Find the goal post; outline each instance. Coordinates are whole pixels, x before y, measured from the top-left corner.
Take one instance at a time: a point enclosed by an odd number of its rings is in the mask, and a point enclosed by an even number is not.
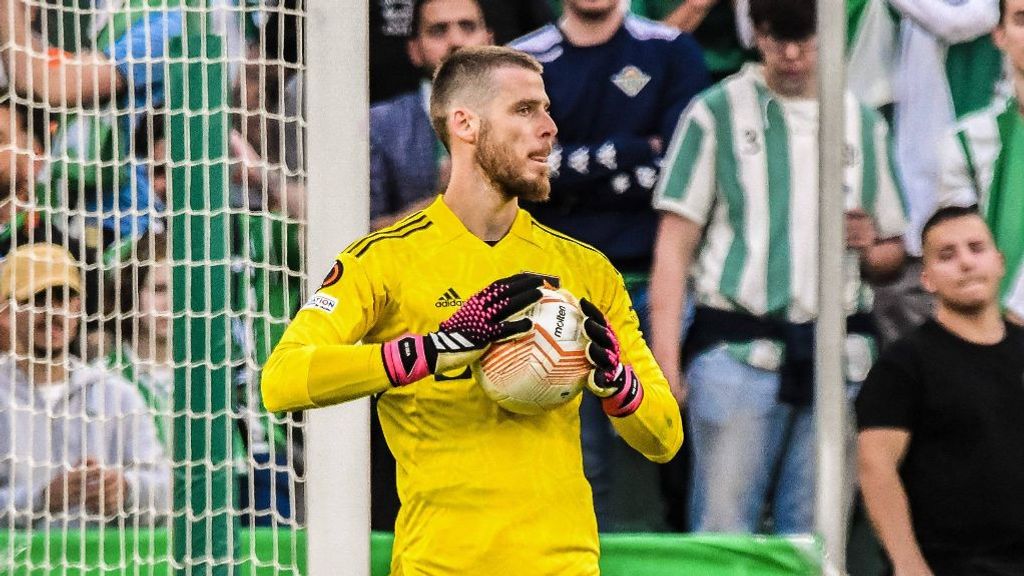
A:
[[[338,252],[366,231],[369,223],[368,46],[368,0],[348,1],[344,11],[327,2],[310,2],[307,23],[307,102],[310,121],[307,132],[309,170],[308,179],[308,230],[309,292],[319,288],[321,278],[316,275],[326,273]],[[309,576],[337,575],[340,565],[352,576],[370,576],[370,466],[369,399],[362,399],[308,413],[308,499],[316,504],[309,507]]]

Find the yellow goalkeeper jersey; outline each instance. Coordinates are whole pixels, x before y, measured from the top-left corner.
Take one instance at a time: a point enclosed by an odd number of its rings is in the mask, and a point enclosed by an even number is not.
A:
[[[555,277],[577,297],[586,297],[602,310],[619,338],[624,362],[632,365],[646,391],[640,408],[628,417],[610,419],[619,433],[631,446],[655,462],[668,461],[683,442],[680,412],[664,378],[645,342],[620,275],[599,251],[538,224],[527,212],[520,210],[509,233],[492,247],[468,231],[440,198],[428,207],[393,226],[360,239],[342,252],[324,281],[290,325],[264,369],[262,385],[265,405],[275,411],[326,405],[381,392],[378,408],[384,434],[397,462],[397,483],[401,506],[395,529],[392,575],[598,575],[599,544],[591,492],[583,473],[578,410],[580,399],[536,416],[509,413],[489,399],[468,370],[427,378],[403,387],[391,388],[383,366],[380,343],[408,333],[423,334],[437,329],[471,295],[496,280],[525,270]]]

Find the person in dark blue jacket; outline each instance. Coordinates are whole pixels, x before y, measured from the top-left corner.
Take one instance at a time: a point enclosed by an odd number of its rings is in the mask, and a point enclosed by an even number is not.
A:
[[[552,188],[550,202],[526,206],[540,222],[602,250],[623,275],[642,326],[646,326],[647,274],[650,269],[657,217],[650,204],[666,142],[670,140],[680,115],[692,98],[709,85],[709,77],[700,47],[691,36],[679,30],[623,11],[619,0],[565,0],[563,18],[512,42],[511,46],[535,56],[544,66],[543,78],[551,101],[551,113],[558,127],[558,144],[550,158]],[[599,524],[606,529],[610,486],[608,460],[612,436],[611,428],[598,403],[585,400],[582,409],[585,472],[592,485]]]
[[[429,79],[442,60],[461,47],[492,44],[493,37],[485,22],[483,13],[477,0],[421,0],[415,4],[412,25],[413,35],[408,41],[407,47],[410,60],[425,76],[420,89],[405,93],[375,105],[370,109],[371,201],[371,229],[376,230],[394,223],[406,215],[428,205],[445,186],[450,168],[448,155],[434,133],[427,110],[430,88]]]

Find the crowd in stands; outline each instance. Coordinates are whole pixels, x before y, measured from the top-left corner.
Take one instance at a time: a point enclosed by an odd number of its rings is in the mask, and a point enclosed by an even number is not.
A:
[[[0,190],[0,254],[3,278],[0,346],[4,349],[1,379],[5,392],[0,408],[0,517],[5,528],[89,526],[126,520],[161,526],[170,516],[175,371],[186,364],[175,357],[172,295],[173,207],[189,205],[179,198],[190,175],[173,164],[174,147],[196,146],[168,137],[184,125],[171,106],[171,60],[187,48],[185,12],[174,4],[158,6],[98,1],[85,10],[24,0],[5,0],[0,3],[0,91]],[[302,137],[302,3],[284,0],[276,6],[224,5],[208,13],[226,47],[220,56],[208,55],[208,64],[223,63],[228,87],[228,150],[223,158],[196,157],[189,162],[215,179],[217,162],[226,169],[230,269],[226,285],[207,288],[224,292],[229,305],[230,464],[236,470],[235,503],[244,524],[301,521],[301,435],[290,431],[283,418],[265,412],[258,396],[259,369],[297,307],[302,285],[301,221],[304,217]]]
[[[817,80],[819,71],[814,3],[809,0],[378,0],[370,2],[370,224],[378,230],[429,204],[446,185],[451,163],[430,125],[430,75],[450,52],[469,45],[510,44],[541,61],[559,142],[550,157],[552,201],[526,207],[541,223],[600,248],[621,272],[641,324],[687,420],[687,447],[674,462],[659,467],[668,525],[674,530],[804,533],[813,531],[813,325],[817,312]],[[186,14],[175,8],[132,9],[101,1],[73,48],[46,34],[47,13],[29,0],[0,0],[3,97],[0,115],[0,342],[5,352],[0,374],[0,523],[21,527],[75,521],[102,522],[122,513],[160,520],[168,515],[173,356],[169,222],[174,187],[166,68],[160,65],[181,42]],[[851,405],[880,351],[932,315],[932,291],[922,284],[922,228],[939,207],[978,205],[1007,264],[999,299],[1010,321],[1024,319],[1024,13],[1023,0],[847,0],[847,79],[844,189],[846,212],[846,378]],[[233,454],[240,459],[241,505],[257,521],[300,519],[301,439],[260,409],[257,372],[301,301],[303,204],[302,0],[282,0],[278,8],[231,12],[241,25],[227,28],[230,134],[232,376],[235,392]],[[593,396],[580,406],[584,462],[601,528],[609,525],[613,431]],[[374,528],[390,529],[395,514],[394,467],[377,426],[374,441]]]

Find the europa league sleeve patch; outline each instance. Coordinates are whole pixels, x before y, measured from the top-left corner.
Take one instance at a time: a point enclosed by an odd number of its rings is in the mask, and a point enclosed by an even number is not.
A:
[[[309,300],[301,309],[316,309],[328,313],[333,312],[338,302],[336,298],[323,294],[318,293],[311,296]]]
[[[320,287],[320,289],[326,288],[335,284],[341,279],[343,271],[343,266],[340,260],[336,260],[333,266],[324,279]]]

